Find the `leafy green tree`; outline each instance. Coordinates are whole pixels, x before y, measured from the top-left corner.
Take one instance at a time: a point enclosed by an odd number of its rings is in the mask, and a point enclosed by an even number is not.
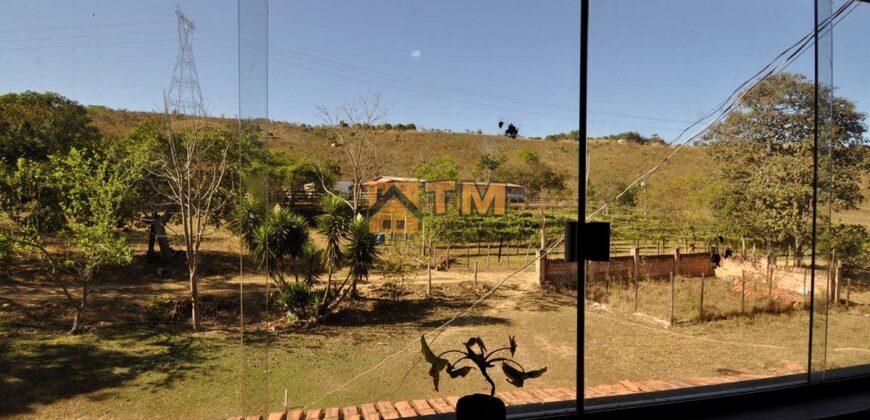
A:
[[[870,263],[870,234],[865,226],[861,225],[845,224],[837,224],[828,228],[822,229],[819,244],[819,251],[822,255],[829,256],[833,253],[836,259],[842,261],[844,273],[848,275],[854,275],[856,272],[866,270]]]
[[[489,182],[493,181],[492,180],[504,161],[503,157],[488,153],[484,153],[478,160],[475,166],[475,170]]]
[[[443,181],[458,180],[459,176],[459,170],[458,165],[453,157],[449,153],[438,157],[432,161],[422,162],[415,167],[413,171],[414,177],[431,181]]]
[[[14,223],[21,226],[25,226],[39,233],[54,233],[63,227],[64,219],[61,207],[61,194],[52,181],[52,172],[51,165],[47,162],[34,161],[21,158],[16,161],[14,166],[7,167],[0,165],[0,207],[5,215]]]
[[[60,255],[49,251],[44,237],[25,219],[20,219],[15,224],[13,232],[1,235],[6,243],[14,243],[16,251],[30,255],[43,262],[51,278],[59,284],[74,313],[71,332],[80,332],[92,284],[106,266],[130,263],[131,251],[126,245],[124,237],[117,232],[121,204],[133,185],[141,179],[144,165],[140,154],[132,154],[120,162],[95,157],[76,149],[71,149],[68,154],[50,157],[50,164],[53,169],[47,180],[58,193],[63,225],[57,238],[60,242]],[[69,283],[67,277],[73,277]]]
[[[95,148],[100,139],[100,134],[97,128],[93,125],[86,108],[79,104],[55,93],[40,93],[29,91],[21,93],[11,93],[0,96],[0,161],[8,165],[13,165],[20,158],[37,161],[47,161],[50,155],[66,153],[72,148],[89,149]]]
[[[743,226],[755,236],[764,240],[768,248],[781,241],[792,241],[795,251],[795,264],[799,265],[812,232],[813,178],[815,85],[800,74],[781,74],[766,79],[743,94],[734,109],[725,120],[713,126],[703,140],[709,155],[721,166],[722,180],[727,186],[726,195],[731,197],[720,210],[729,223]],[[822,131],[822,155],[829,149],[833,174],[824,169],[820,170],[820,200],[829,199],[835,210],[854,209],[864,199],[859,189],[859,171],[866,169],[864,114],[856,111],[854,103],[845,98],[835,97],[832,103],[819,105],[834,110],[831,129]],[[820,98],[830,97],[830,88],[820,87]]]

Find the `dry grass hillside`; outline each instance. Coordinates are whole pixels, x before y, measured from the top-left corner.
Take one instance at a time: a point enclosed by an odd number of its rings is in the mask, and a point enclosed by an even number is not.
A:
[[[419,163],[447,154],[451,155],[459,165],[461,178],[473,180],[475,163],[485,153],[496,153],[506,158],[508,165],[520,165],[519,152],[525,150],[535,151],[544,163],[566,176],[569,188],[576,190],[578,175],[578,144],[571,140],[549,141],[525,139],[512,139],[501,136],[421,131],[381,130],[374,132],[373,141],[382,154],[384,175],[412,176],[414,167]],[[641,145],[633,142],[620,142],[613,140],[590,140],[589,145],[590,183],[604,182],[628,184],[653,167],[673,151],[673,146],[658,144]],[[268,148],[298,157],[306,156],[325,157],[335,160],[343,167],[347,155],[338,147],[333,147],[329,130],[283,122],[272,122]],[[717,180],[712,161],[702,148],[687,146],[675,155],[647,180],[654,182],[672,177],[697,175],[708,176],[712,183]],[[158,120],[162,117],[156,113],[108,109],[103,107],[90,107],[94,122],[106,136],[121,136],[141,122]],[[863,182],[862,191],[868,199],[857,209],[835,215],[835,221],[870,225],[870,191],[867,182]],[[210,123],[231,130],[236,130],[236,120],[215,118]]]

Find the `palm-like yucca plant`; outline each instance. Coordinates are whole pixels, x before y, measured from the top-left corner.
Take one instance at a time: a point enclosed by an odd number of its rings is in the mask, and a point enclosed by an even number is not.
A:
[[[320,275],[324,272],[323,259],[323,250],[316,246],[313,242],[309,241],[304,248],[299,257],[298,271],[302,276],[302,281],[306,287],[311,287],[320,279]]]
[[[349,230],[347,246],[345,252],[349,269],[349,275],[352,279],[351,288],[351,296],[357,297],[357,283],[368,280],[370,269],[376,264],[380,257],[375,234],[369,231],[368,220],[358,214],[353,221]]]
[[[332,274],[340,267],[344,257],[341,247],[341,242],[347,235],[350,217],[350,210],[344,201],[337,197],[329,195],[325,195],[321,200],[320,206],[323,213],[317,217],[316,221],[319,231],[325,238],[326,243],[323,252],[323,263],[327,270],[327,284],[325,292],[327,296],[323,301],[328,303],[332,285]]]
[[[241,238],[243,242],[248,249],[253,250],[255,246],[254,232],[264,221],[266,211],[261,200],[257,199],[253,194],[247,193],[242,198],[239,204],[233,210],[230,220],[230,228],[233,233]]]
[[[287,285],[283,275],[287,272],[287,258],[294,260],[301,254],[309,240],[309,235],[307,229],[307,224],[304,218],[276,204],[266,217],[264,222],[255,228],[252,233],[253,253],[259,262],[261,267],[265,267],[269,276],[274,279],[283,290]]]

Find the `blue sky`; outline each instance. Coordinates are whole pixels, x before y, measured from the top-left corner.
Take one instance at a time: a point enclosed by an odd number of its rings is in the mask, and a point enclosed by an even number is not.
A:
[[[521,135],[536,136],[576,129],[579,76],[579,2],[574,0],[508,1],[271,1],[270,9],[269,113],[273,119],[317,124],[316,105],[339,105],[369,91],[379,91],[392,106],[389,122],[411,122],[431,128],[496,132],[499,119],[518,123]],[[629,130],[672,137],[688,122],[720,101],[729,91],[812,27],[813,2],[809,0],[592,0],[590,38],[590,135],[600,135]],[[168,89],[176,54],[175,7],[177,3],[198,26],[194,47],[203,94],[214,115],[234,116],[238,113],[237,12],[236,1],[22,1],[0,0],[0,91],[52,90],[84,103],[139,110],[158,110],[163,91]],[[862,5],[835,30],[835,81],[840,93],[857,101],[861,110],[868,111],[870,81],[864,75],[870,49],[859,41],[870,38],[870,5]],[[805,55],[791,70],[811,72],[811,54]]]

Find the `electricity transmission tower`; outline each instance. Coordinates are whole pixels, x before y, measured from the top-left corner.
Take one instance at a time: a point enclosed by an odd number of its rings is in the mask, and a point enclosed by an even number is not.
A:
[[[205,111],[193,51],[193,35],[196,29],[194,23],[186,17],[178,6],[175,12],[178,24],[178,46],[177,57],[170,88],[166,99],[169,113],[190,116],[205,116]]]

